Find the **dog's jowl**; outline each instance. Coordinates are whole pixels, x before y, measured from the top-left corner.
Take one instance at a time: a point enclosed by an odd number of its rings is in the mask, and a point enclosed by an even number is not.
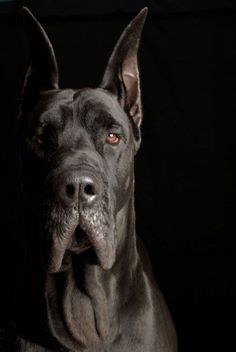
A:
[[[147,12],[144,8],[123,32],[110,58],[99,87],[95,89],[86,88],[77,90],[59,88],[57,64],[52,45],[42,27],[26,7],[24,15],[30,51],[30,64],[25,79],[20,107],[18,136],[20,163],[20,179],[25,210],[28,263],[23,271],[21,282],[17,295],[15,323],[16,339],[7,350],[16,351],[126,352],[173,352],[177,350],[175,330],[163,297],[154,280],[147,255],[135,231],[134,192],[134,157],[140,145],[140,127],[142,119],[141,97],[137,55],[140,38]]]

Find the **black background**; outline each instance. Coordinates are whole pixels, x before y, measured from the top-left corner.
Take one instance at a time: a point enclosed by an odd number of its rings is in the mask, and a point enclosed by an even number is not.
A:
[[[185,352],[213,351],[230,352],[236,350],[236,344],[233,335],[235,331],[235,253],[234,240],[235,232],[236,157],[236,105],[235,101],[236,87],[236,15],[234,1],[157,1],[93,1],[79,2],[72,1],[25,1],[42,22],[54,46],[59,65],[61,87],[76,88],[99,85],[109,55],[123,28],[142,6],[149,4],[151,10],[144,30],[140,52],[140,64],[142,83],[144,114],[142,147],[136,159],[136,202],[138,234],[142,237],[151,256],[157,280],[166,298],[175,322],[179,339],[179,350]],[[0,67],[1,171],[0,175],[1,195],[1,283],[3,298],[0,303],[1,309],[0,323],[4,326],[10,319],[10,312],[26,251],[23,235],[15,158],[15,140],[17,101],[28,60],[28,49],[18,5],[9,3],[0,5]]]

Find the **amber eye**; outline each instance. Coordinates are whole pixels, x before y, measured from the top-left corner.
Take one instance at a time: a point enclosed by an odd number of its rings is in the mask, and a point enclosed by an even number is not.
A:
[[[109,133],[107,137],[106,138],[106,143],[110,144],[111,145],[118,145],[120,141],[120,136],[116,134],[112,133]]]
[[[35,138],[35,142],[40,146],[44,144],[43,135],[37,135]]]

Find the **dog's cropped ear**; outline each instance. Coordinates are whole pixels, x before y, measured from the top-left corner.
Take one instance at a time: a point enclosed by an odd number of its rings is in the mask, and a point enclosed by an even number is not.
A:
[[[23,89],[21,97],[20,116],[29,113],[36,102],[40,92],[44,90],[58,89],[58,69],[54,51],[51,43],[46,33],[40,24],[29,10],[28,8],[24,7],[22,8],[25,26],[26,33],[29,45],[30,63],[25,77]]]
[[[133,120],[138,127],[140,127],[142,119],[142,117],[140,83],[137,55],[141,34],[147,14],[147,8],[143,8],[139,13],[126,28],[122,34],[115,47],[110,58],[102,80],[101,87],[115,94],[126,112]]]

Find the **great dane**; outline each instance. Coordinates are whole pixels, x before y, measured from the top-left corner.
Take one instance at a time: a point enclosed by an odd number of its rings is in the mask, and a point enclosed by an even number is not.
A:
[[[142,118],[140,83],[137,55],[141,34],[147,12],[145,7],[126,28],[117,43],[110,58],[99,88],[69,89],[60,89],[58,82],[58,68],[53,48],[43,28],[28,9],[23,8],[25,24],[30,50],[30,64],[25,78],[20,108],[18,142],[20,161],[21,184],[25,200],[28,255],[29,264],[23,272],[17,297],[15,324],[16,339],[8,350],[30,352],[63,351],[86,352],[177,352],[176,333],[166,304],[153,276],[148,257],[142,244],[135,231],[134,188],[134,157],[140,146],[140,129]]]

